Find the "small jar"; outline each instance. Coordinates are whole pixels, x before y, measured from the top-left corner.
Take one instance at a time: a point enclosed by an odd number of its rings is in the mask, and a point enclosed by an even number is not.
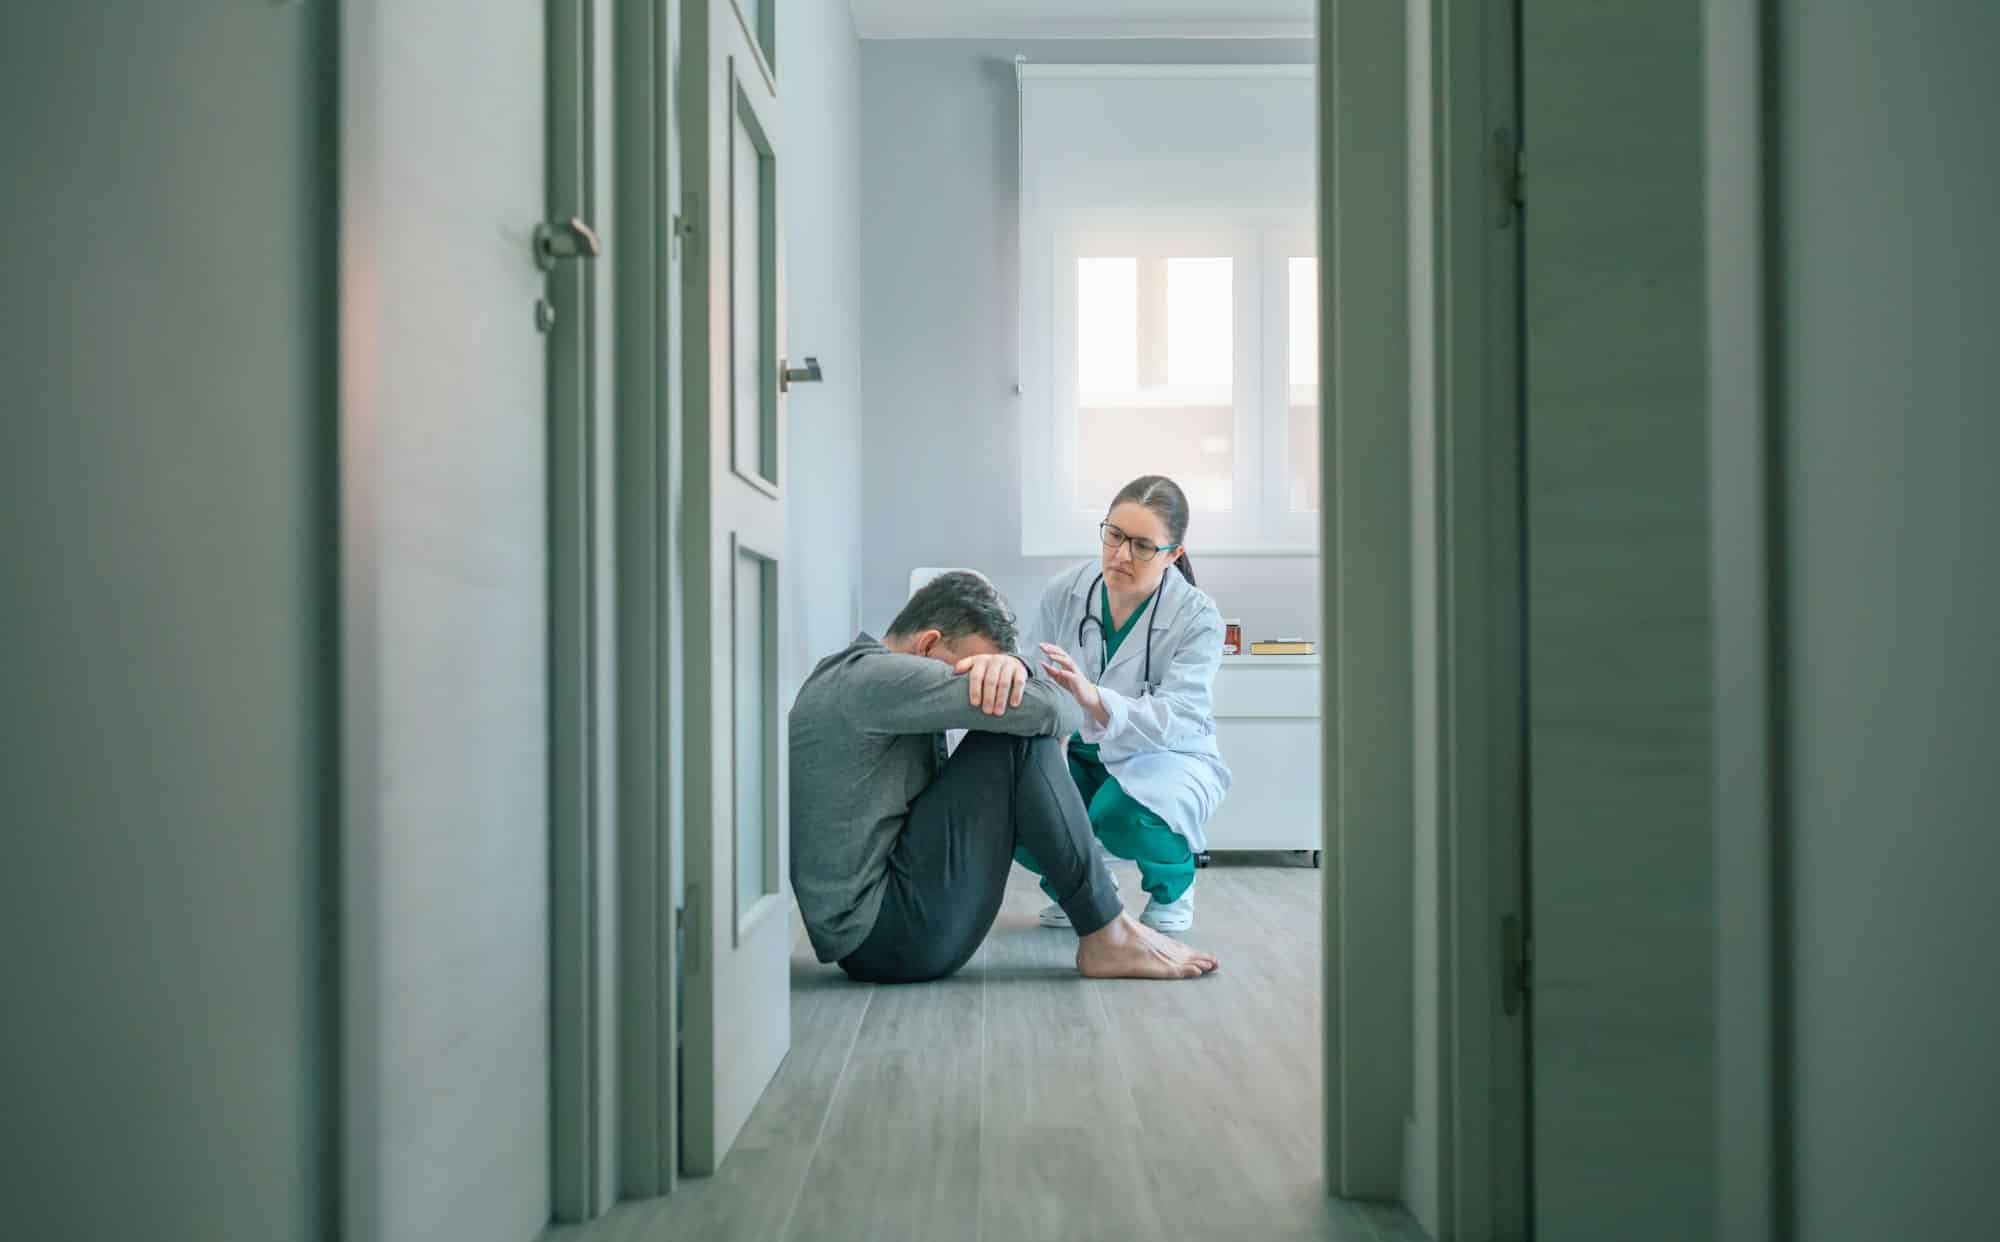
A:
[[[1225,633],[1223,647],[1224,653],[1230,655],[1240,654],[1242,647],[1242,639],[1241,620],[1225,619]]]

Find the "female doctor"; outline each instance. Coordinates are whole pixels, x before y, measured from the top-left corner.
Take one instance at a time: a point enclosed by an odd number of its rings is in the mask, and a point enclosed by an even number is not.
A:
[[[1132,481],[1116,495],[1100,528],[1102,556],[1059,575],[1044,589],[1034,630],[1045,672],[1073,696],[1086,717],[1082,729],[1069,740],[1068,766],[1087,807],[1094,832],[1111,855],[1135,861],[1150,899],[1141,921],[1162,932],[1183,932],[1191,926],[1197,855],[1205,848],[1203,828],[1229,787],[1230,776],[1217,747],[1210,692],[1223,652],[1224,623],[1213,600],[1197,587],[1184,543],[1190,510],[1182,488],[1165,476],[1145,476]],[[1052,904],[1039,915],[1045,926],[1068,926],[1062,907]],[[1039,867],[1023,849],[1015,858],[1039,875]]]

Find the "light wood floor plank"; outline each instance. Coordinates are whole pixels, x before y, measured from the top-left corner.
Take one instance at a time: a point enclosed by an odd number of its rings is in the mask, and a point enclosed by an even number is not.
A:
[[[923,985],[868,986],[872,998],[784,1236],[803,1242],[977,1242],[986,947],[967,967],[951,978]]]
[[[686,1180],[672,1199],[621,1208],[592,1226],[552,1233],[561,1242],[658,1242],[788,1238],[801,1242],[1044,1242],[1157,1242],[1422,1242],[1402,1209],[1326,1199],[1321,1170],[1320,872],[1287,858],[1259,857],[1252,866],[1225,860],[1199,874],[1191,942],[1219,953],[1224,969],[1211,978],[1174,984],[1081,980],[1073,971],[1075,936],[1036,925],[1043,898],[1026,872],[1015,871],[1001,915],[980,954],[954,979],[899,988],[858,985],[815,961],[801,938],[793,963],[794,1049],[716,1177]],[[1135,915],[1146,905],[1134,867],[1119,866],[1123,898]]]
[[[1019,874],[987,945],[987,1038],[981,1204],[985,1238],[1086,1242],[1151,1233],[1160,1224],[1146,1191],[1143,1163],[1145,1137],[1139,1128],[1131,1087],[1111,1037],[1109,1016],[1098,994],[1101,984],[1077,977],[1074,966],[1077,939],[1070,931],[1041,928],[1035,919],[1046,898]]]

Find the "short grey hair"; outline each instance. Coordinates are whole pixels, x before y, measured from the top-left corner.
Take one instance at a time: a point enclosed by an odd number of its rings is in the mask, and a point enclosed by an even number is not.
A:
[[[960,570],[943,573],[918,589],[891,623],[887,635],[904,638],[935,628],[946,641],[954,642],[974,633],[987,638],[1004,652],[1015,652],[1019,636],[1013,611],[990,581],[974,571]]]

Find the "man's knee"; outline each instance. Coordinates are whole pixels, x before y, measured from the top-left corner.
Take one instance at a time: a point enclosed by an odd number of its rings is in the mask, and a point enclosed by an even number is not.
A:
[[[984,786],[1000,783],[1011,786],[1024,754],[1020,747],[1022,739],[1002,734],[970,730],[953,750],[944,770],[956,785],[969,780]]]
[[[957,748],[962,751],[969,746],[1016,748],[1060,748],[1062,739],[1046,736],[1035,736],[1029,737],[999,732],[980,730],[969,730]]]
[[[1029,737],[993,732],[974,730],[967,733],[953,753],[954,760],[961,756],[980,761],[993,761],[1061,764],[1063,760],[1062,741],[1053,737]]]
[[[991,751],[1008,752],[1026,739],[995,732],[973,730],[966,733],[953,752],[954,757]]]

